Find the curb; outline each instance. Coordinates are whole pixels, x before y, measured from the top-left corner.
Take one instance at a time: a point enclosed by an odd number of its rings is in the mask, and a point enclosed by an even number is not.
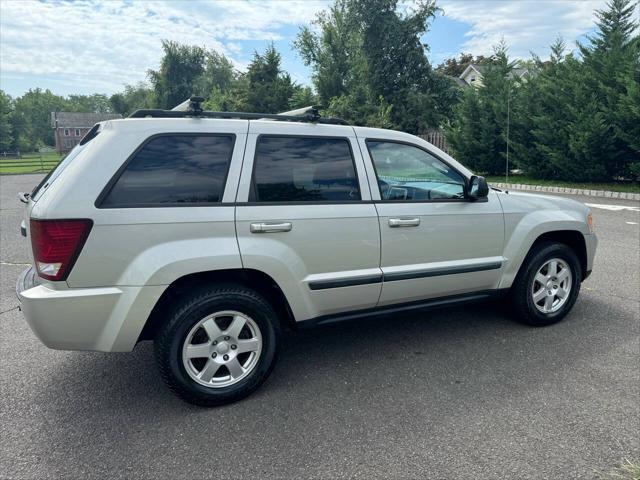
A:
[[[535,185],[516,184],[506,183],[498,183],[490,182],[490,185],[499,188],[516,190],[534,191],[552,193],[559,193],[575,195],[620,199],[640,201],[640,194],[636,193],[595,190],[580,189],[565,187],[559,187]]]

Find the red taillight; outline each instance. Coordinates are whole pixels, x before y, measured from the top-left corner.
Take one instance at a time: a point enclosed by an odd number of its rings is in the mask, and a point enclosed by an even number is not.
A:
[[[87,219],[69,220],[40,220],[30,219],[30,233],[33,252],[36,265],[39,275],[43,278],[55,281],[61,281],[66,279],[88,236],[92,226],[92,221]]]

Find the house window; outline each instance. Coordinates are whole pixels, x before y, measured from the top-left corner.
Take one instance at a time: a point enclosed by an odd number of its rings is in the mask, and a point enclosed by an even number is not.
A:
[[[64,131],[64,136],[70,136],[70,130],[65,128]]]
[[[76,128],[75,131],[75,136],[77,137],[81,136],[81,132],[79,128]]]

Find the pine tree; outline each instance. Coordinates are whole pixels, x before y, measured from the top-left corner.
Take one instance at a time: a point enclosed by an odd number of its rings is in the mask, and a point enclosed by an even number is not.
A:
[[[581,58],[564,54],[564,44],[559,40],[551,46],[552,53],[549,62],[538,61],[531,83],[522,90],[523,96],[522,112],[516,116],[525,124],[529,123],[532,142],[522,141],[513,145],[518,154],[520,164],[527,174],[541,178],[551,178],[575,181],[610,181],[618,176],[629,176],[633,164],[638,165],[640,158],[637,140],[640,136],[639,94],[640,60],[638,35],[632,36],[636,28],[633,18],[633,3],[628,0],[611,0],[605,10],[596,12],[598,20],[596,34],[589,38],[589,45],[578,45]]]
[[[577,90],[576,107],[579,115],[570,132],[570,147],[578,155],[577,159],[587,166],[597,163],[601,164],[600,175],[589,180],[609,180],[628,171],[631,164],[640,161],[640,152],[633,146],[634,140],[630,138],[628,128],[640,123],[640,117],[634,115],[634,108],[624,108],[629,100],[633,101],[635,90],[640,79],[640,38],[637,34],[633,36],[638,26],[634,19],[635,0],[611,0],[605,10],[596,11],[598,32],[589,39],[589,45],[578,45],[583,58],[582,69]],[[584,171],[577,166],[576,171]]]
[[[515,64],[508,59],[506,44],[502,43],[495,47],[494,62],[487,66],[483,73],[482,86],[465,89],[461,103],[454,109],[454,114],[447,132],[447,140],[454,150],[458,159],[479,173],[486,174],[504,174],[506,167],[507,129],[511,135],[511,112],[518,100],[518,88],[519,80],[511,77]]]
[[[289,74],[281,71],[281,56],[272,43],[261,56],[256,51],[247,71],[248,89],[247,96],[247,111],[266,113],[274,113],[287,110],[289,100],[293,93],[294,86]]]
[[[570,115],[570,106],[574,101],[573,79],[570,73],[579,67],[579,63],[570,55],[565,54],[565,43],[559,38],[551,47],[550,61],[544,62],[535,57],[535,66],[530,75],[531,79],[523,85],[521,98],[515,117],[519,125],[520,138],[512,143],[520,167],[527,174],[537,178],[550,179],[558,177],[560,169],[567,163],[569,150],[568,141],[569,134],[567,127],[574,118]]]

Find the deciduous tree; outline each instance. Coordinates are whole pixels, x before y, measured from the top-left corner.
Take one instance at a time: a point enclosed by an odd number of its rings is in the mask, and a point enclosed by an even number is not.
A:
[[[401,11],[397,0],[336,0],[330,9],[318,15],[315,21],[316,30],[305,26],[298,35],[295,45],[306,64],[312,67],[314,84],[321,102],[329,106],[331,112],[357,124],[393,127],[415,133],[440,124],[449,113],[458,92],[451,83],[432,70],[426,55],[426,46],[420,41],[436,11],[434,0],[416,0]]]
[[[185,45],[172,41],[162,40],[163,56],[158,70],[148,70],[148,76],[153,88],[155,98],[154,102],[159,108],[170,109],[192,96],[201,84],[201,78],[205,70],[204,62],[206,53],[202,47]]]
[[[4,91],[0,90],[0,152],[4,152],[10,150],[13,145],[13,131],[11,123],[11,118],[13,110],[12,100],[10,96],[5,93]]]

